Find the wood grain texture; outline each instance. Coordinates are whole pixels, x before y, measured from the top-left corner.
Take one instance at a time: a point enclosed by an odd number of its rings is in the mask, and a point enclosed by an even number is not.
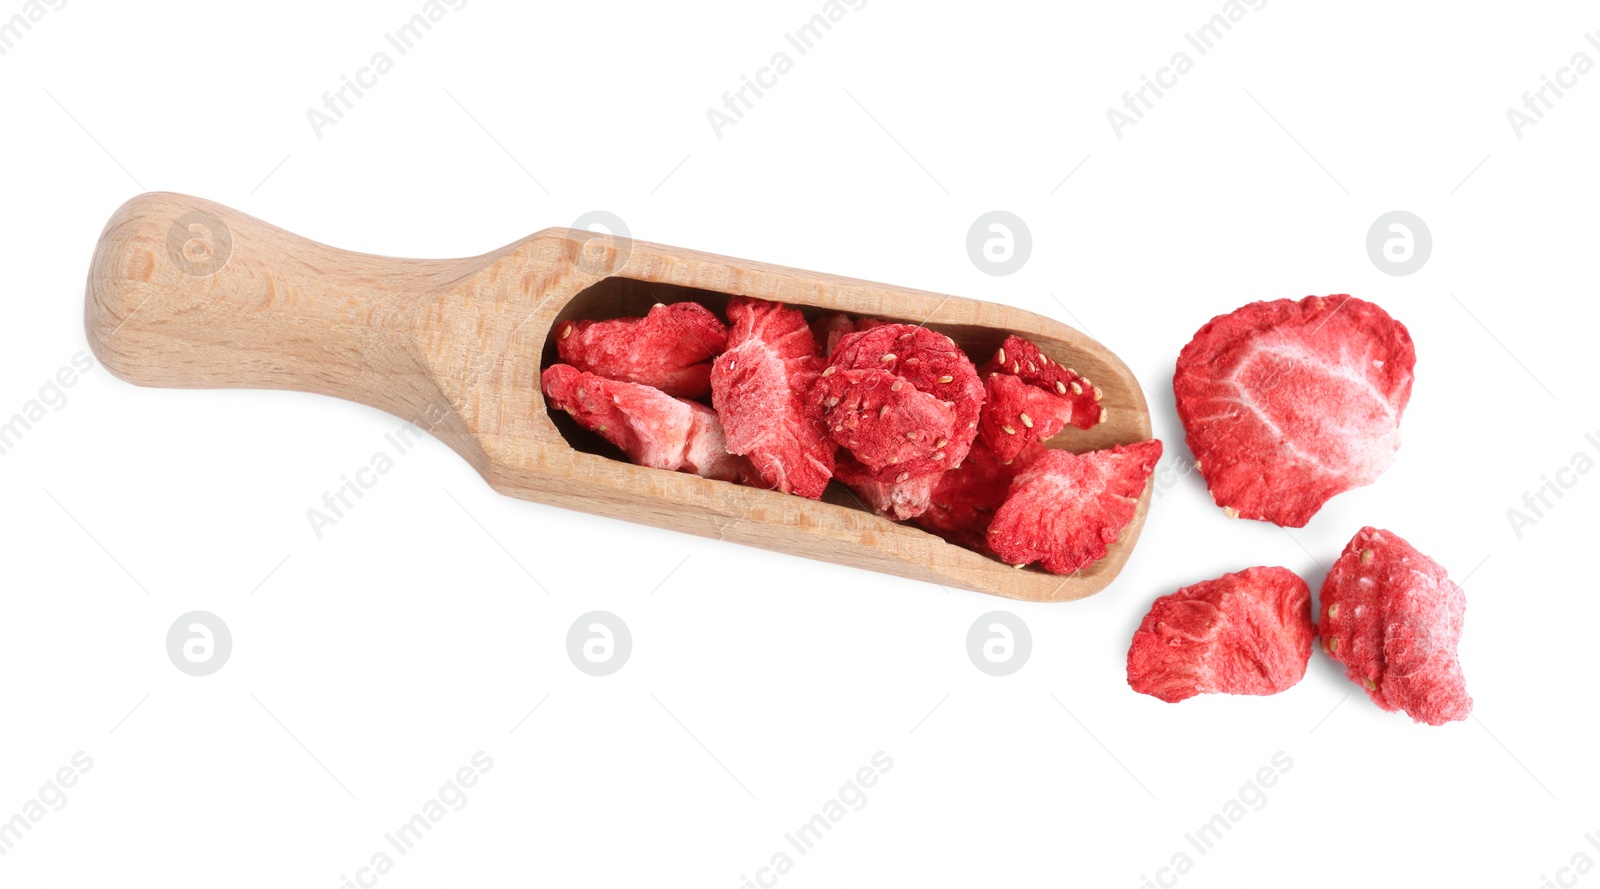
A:
[[[567,229],[548,229],[480,257],[449,260],[399,259],[347,252],[312,242],[220,205],[183,195],[150,192],[130,200],[109,220],[93,257],[86,292],[86,329],[92,349],[108,370],[144,386],[280,388],[324,394],[374,406],[422,426],[470,462],[495,489],[510,496],[1020,600],[1065,601],[1096,593],[1118,575],[1139,537],[1151,494],[1148,485],[1132,521],[1105,559],[1069,577],[1012,567],[863,510],[846,495],[819,501],[627,464],[548,417],[539,385],[542,361],[553,353],[550,332],[559,320],[641,314],[652,302],[694,298],[720,311],[729,294],[786,302],[812,314],[832,311],[917,323],[946,334],[981,361],[1010,333],[1019,333],[1102,388],[1108,420],[1088,432],[1069,427],[1049,443],[1078,452],[1151,437],[1148,409],[1137,381],[1121,361],[1087,336],[1056,321],[1011,307]]]

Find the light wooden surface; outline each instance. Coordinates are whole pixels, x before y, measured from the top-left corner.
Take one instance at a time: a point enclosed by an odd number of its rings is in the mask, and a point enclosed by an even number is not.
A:
[[[607,456],[594,437],[546,414],[539,383],[542,360],[554,354],[548,335],[558,320],[640,314],[653,302],[695,298],[720,311],[728,295],[740,294],[792,304],[810,313],[835,311],[922,324],[951,336],[981,363],[1008,333],[1019,333],[1102,388],[1108,421],[1087,432],[1068,427],[1050,445],[1078,451],[1145,440],[1152,434],[1147,407],[1137,381],[1119,359],[1082,333],[1042,316],[1010,307],[572,230],[551,228],[480,257],[448,260],[399,259],[347,252],[318,244],[212,202],[177,194],[149,193],[130,200],[110,219],[94,254],[86,292],[86,330],[95,355],[113,374],[144,386],[279,388],[319,393],[369,404],[421,425],[467,459],[496,490],[515,497],[1025,601],[1066,601],[1098,592],[1119,573],[1139,537],[1151,493],[1147,486],[1135,516],[1105,559],[1069,578],[1010,566],[864,511],[846,495],[821,501],[631,465]]]

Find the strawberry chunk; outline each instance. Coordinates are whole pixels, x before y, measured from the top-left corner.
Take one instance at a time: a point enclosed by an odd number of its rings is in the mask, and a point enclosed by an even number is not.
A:
[[[903,483],[908,477],[941,472],[950,465],[948,445],[957,434],[955,406],[916,388],[899,376],[880,367],[838,370],[830,365],[813,385],[809,397],[813,411],[820,415],[832,439],[847,449],[862,466],[886,480]]]
[[[1161,454],[1162,446],[1156,439],[1077,455],[1063,450],[1048,450],[1016,477],[1002,506],[997,510],[987,532],[989,549],[1003,561],[1016,566],[1039,562],[1047,572],[1070,574],[1106,556],[1109,546],[1135,515],[1136,505]]]
[[[1055,395],[1071,404],[1071,424],[1081,429],[1090,429],[1105,419],[1101,403],[1102,392],[1089,379],[1049,358],[1036,344],[1018,335],[1009,335],[990,359],[980,369],[980,375],[986,380],[995,374],[1010,375],[1032,387]]]
[[[1004,461],[1009,461],[1029,445],[1048,440],[1072,421],[1075,414],[1073,402],[1054,393],[1028,384],[1015,375],[995,373],[985,379],[986,400],[979,419],[979,438]]]
[[[675,397],[702,398],[710,392],[710,360],[726,347],[728,328],[707,308],[691,301],[668,305],[656,304],[644,318],[620,318],[615,320],[564,322],[557,333],[557,347],[562,363],[609,379],[651,386]]]
[[[1046,441],[1069,424],[1085,429],[1091,428],[1105,418],[1104,410],[1100,403],[1100,390],[1075,372],[1054,362],[1029,340],[1015,334],[1007,337],[991,358],[981,369],[987,396],[980,418],[979,435],[1003,460],[1010,460],[1030,443]]]
[[[745,297],[732,297],[726,310],[731,324],[726,351],[715,359],[711,374],[712,401],[725,429],[729,452],[749,457],[766,486],[818,500],[833,474],[835,446],[806,403],[805,396],[820,373],[821,363],[811,331],[800,312],[777,303]]]
[[[813,334],[823,357],[830,357],[836,349],[840,340],[847,334],[869,330],[888,323],[877,319],[865,317],[854,319],[843,313],[835,313],[819,318],[811,323]]]
[[[824,409],[834,397],[862,406],[882,397],[877,409],[882,413],[884,404],[891,405],[883,419],[887,424],[892,414],[907,424],[916,416],[931,425],[894,427],[906,441],[914,441],[917,451],[929,445],[924,462],[912,468],[888,468],[905,445],[886,436],[854,436],[855,444],[848,444],[850,427],[834,431],[839,422],[827,424],[831,434],[865,465],[894,478],[907,471],[914,475],[958,465],[964,459],[977,433],[977,420],[985,397],[983,387],[971,362],[950,338],[917,325],[885,324],[842,336],[812,402]],[[878,391],[873,395],[849,396],[855,388],[869,386]],[[930,406],[935,401],[947,406],[950,423],[945,422],[946,413]],[[858,371],[835,380],[828,379],[846,371]],[[918,433],[917,440],[906,438],[907,433]]]
[[[952,543],[985,553],[989,552],[987,531],[994,514],[1005,501],[1015,476],[1047,450],[1036,443],[1025,445],[1011,461],[1003,461],[980,440],[975,442],[962,464],[938,476],[931,495],[929,507],[915,518],[916,524]]]
[[[1189,586],[1157,599],[1134,635],[1127,659],[1127,679],[1132,690],[1173,703],[1204,693],[1271,695],[1293,686],[1303,677],[1311,653],[1313,634],[1309,586],[1299,576],[1282,567],[1255,567]]]
[[[1327,576],[1320,593],[1323,618],[1318,628],[1324,650],[1345,667],[1347,677],[1362,686],[1373,703],[1387,711],[1404,711],[1417,722],[1438,725],[1467,718],[1472,707],[1457,654],[1466,605],[1463,590],[1450,580],[1444,568],[1392,532],[1365,527],[1349,542]]]
[[[632,462],[647,467],[692,473],[707,478],[745,483],[756,476],[748,461],[727,453],[723,429],[716,413],[702,404],[669,396],[659,390],[639,384],[615,381],[559,363],[544,370],[541,384],[551,406],[569,413],[577,422],[623,450]]]
[[[855,332],[855,324],[849,316],[843,313],[834,313],[818,318],[811,322],[813,337],[820,351],[821,356],[825,358],[831,355],[839,339],[849,333]]]
[[[930,507],[933,490],[945,473],[927,473],[915,476],[896,476],[895,480],[885,480],[845,452],[837,458],[834,477],[852,490],[863,503],[878,514],[897,521],[913,519],[924,514]]]
[[[1253,303],[1207,322],[1181,352],[1174,377],[1175,404],[1191,451],[1216,503],[1231,516],[1263,520],[1290,527],[1303,527],[1331,496],[1375,481],[1392,463],[1400,444],[1399,423],[1410,396],[1416,353],[1407,329],[1378,306],[1346,295]]]

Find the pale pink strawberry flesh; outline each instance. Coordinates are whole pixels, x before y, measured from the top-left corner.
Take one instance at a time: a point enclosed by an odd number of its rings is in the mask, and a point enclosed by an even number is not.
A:
[[[606,379],[559,363],[544,370],[541,383],[552,407],[568,412],[580,424],[623,450],[632,462],[647,467],[686,472],[718,480],[745,482],[755,475],[748,462],[727,452],[723,431],[715,412],[696,402],[675,398],[649,386]]]
[[[933,489],[945,474],[937,472],[886,480],[881,473],[875,473],[845,452],[839,455],[835,467],[835,478],[852,490],[861,502],[876,513],[897,521],[910,520],[922,515],[930,508]]]

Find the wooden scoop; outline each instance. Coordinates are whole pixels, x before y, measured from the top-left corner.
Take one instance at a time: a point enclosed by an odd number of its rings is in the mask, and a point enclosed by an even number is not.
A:
[[[835,482],[824,502],[625,463],[601,439],[546,411],[539,374],[556,355],[550,333],[561,321],[643,315],[653,303],[696,300],[721,313],[732,294],[793,304],[812,317],[832,311],[921,324],[950,336],[981,363],[1009,333],[1021,334],[1101,387],[1109,419],[1087,432],[1069,426],[1050,445],[1080,451],[1147,440],[1152,430],[1141,389],[1125,365],[1101,345],[1061,323],[1011,307],[673,248],[575,229],[549,229],[479,257],[443,260],[400,259],[346,252],[313,242],[214,203],[178,194],[148,193],[128,201],[109,220],[94,254],[86,292],[86,329],[93,352],[116,375],[141,386],[278,388],[325,394],[371,405],[416,423],[466,458],[494,489],[515,497],[911,578],[1024,600],[1061,602],[1093,594],[1117,576],[1140,534],[1151,491],[1105,559],[1069,577],[1018,569],[869,512]]]

